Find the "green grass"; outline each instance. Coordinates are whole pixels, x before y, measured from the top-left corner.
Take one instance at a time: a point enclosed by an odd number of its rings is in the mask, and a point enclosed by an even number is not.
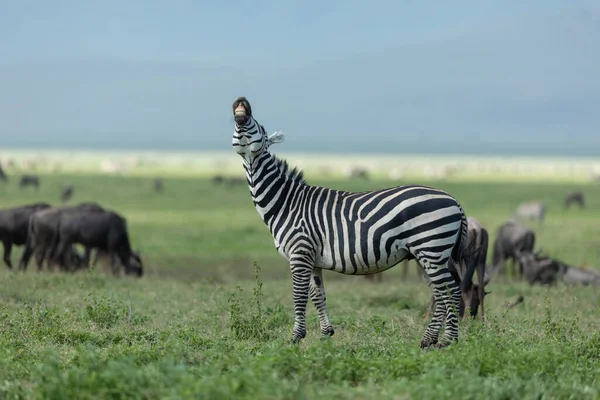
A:
[[[0,207],[8,207],[36,201],[48,201],[56,205],[63,182],[76,185],[74,201],[97,201],[127,217],[133,247],[140,249],[147,270],[143,279],[114,278],[97,270],[73,274],[0,271],[0,398],[148,398],[301,399],[508,398],[600,398],[600,343],[600,298],[594,288],[532,287],[522,283],[491,282],[486,300],[488,320],[462,323],[460,343],[445,349],[424,351],[417,348],[426,324],[423,317],[430,296],[427,288],[412,268],[408,283],[400,280],[400,267],[384,272],[384,283],[371,285],[364,278],[324,273],[329,312],[336,334],[329,340],[320,340],[317,315],[311,303],[308,307],[308,335],[298,348],[289,344],[293,322],[290,269],[274,248],[271,236],[254,209],[246,187],[215,187],[205,178],[168,178],[164,195],[154,195],[150,178],[70,175],[43,175],[41,190],[18,190],[16,178],[0,186]],[[459,199],[469,215],[474,215],[489,229],[492,241],[496,230],[519,202],[537,198],[549,205],[546,223],[538,232],[538,241],[551,256],[573,264],[600,266],[600,185],[546,183],[536,184],[423,182],[449,191]],[[366,190],[396,185],[391,181],[353,182],[309,180],[313,183],[346,190]],[[588,209],[563,211],[562,200],[567,191],[582,188],[588,201]],[[506,305],[523,294],[524,303],[508,311]],[[16,262],[22,250],[16,248],[13,257]],[[256,278],[254,260],[261,266]]]

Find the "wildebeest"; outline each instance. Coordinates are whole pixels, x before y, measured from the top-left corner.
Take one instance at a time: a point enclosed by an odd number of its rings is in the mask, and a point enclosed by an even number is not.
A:
[[[217,184],[221,184],[225,181],[225,177],[221,175],[216,175],[211,179],[212,183]]]
[[[247,181],[245,177],[238,177],[240,176],[232,177],[227,177],[220,175],[216,175],[211,179],[212,183],[217,184],[224,184],[230,187],[232,186],[243,185],[247,183]]]
[[[584,196],[582,192],[580,191],[576,191],[571,193],[570,193],[565,197],[564,204],[565,209],[569,208],[572,204],[577,204],[580,208],[584,208],[585,207],[584,200]]]
[[[3,168],[2,164],[0,162],[0,181],[7,182],[8,178],[7,174],[6,173]]]
[[[522,270],[519,264],[518,273],[515,269],[517,258],[517,252],[525,253],[532,252],[535,244],[535,234],[532,229],[515,221],[509,220],[498,229],[496,238],[493,245],[492,266],[494,274],[503,275],[506,261],[510,259],[512,263],[512,276],[522,276]]]
[[[231,186],[243,185],[247,183],[247,181],[245,177],[231,177],[226,181],[230,187]]]
[[[64,213],[59,220],[58,235],[59,243],[55,254],[62,254],[67,248],[76,243],[81,244],[86,247],[99,249],[113,255],[113,261],[119,261],[127,274],[134,274],[141,277],[143,273],[143,267],[141,259],[138,254],[131,249],[127,227],[126,219],[114,211],[84,211]],[[117,264],[113,262],[113,273],[117,274]]]
[[[475,251],[466,258],[465,263],[467,269],[461,281],[461,288],[464,298],[464,302],[463,306],[469,305],[471,308],[470,313],[472,317],[476,317],[479,306],[481,307],[481,318],[484,318],[484,307],[485,287],[489,282],[489,278],[486,269],[486,263],[489,240],[489,236],[488,232],[482,224],[475,217],[467,216],[468,228],[468,236],[472,244],[471,246]],[[474,272],[477,272],[478,282],[475,286],[472,281]],[[461,316],[465,313],[462,309]],[[473,309],[474,304],[476,308]]]
[[[459,312],[459,316],[463,318],[467,305],[470,309],[470,316],[474,318],[478,315],[478,310],[481,306],[481,318],[485,318],[484,307],[484,299],[488,292],[485,292],[485,288],[490,281],[490,277],[487,273],[486,268],[487,251],[489,242],[489,236],[487,230],[475,217],[467,216],[469,248],[471,251],[466,256],[463,262],[458,265],[452,264],[453,270],[451,271],[457,280],[461,281],[461,287],[462,297]],[[434,309],[434,299],[432,296],[428,314]],[[477,285],[473,283],[473,276],[477,271],[478,281]]]
[[[164,183],[162,179],[160,178],[154,178],[153,181],[153,188],[155,193],[162,193],[164,190]]]
[[[32,186],[36,188],[36,190],[39,189],[40,183],[39,177],[35,175],[24,175],[20,177],[19,188],[23,188],[28,186]]]
[[[563,263],[545,256],[540,256],[541,249],[535,252],[523,252],[517,251],[517,256],[525,278],[530,285],[538,284],[543,285],[554,285],[558,280],[560,274],[564,274],[566,272],[567,266]]]
[[[3,243],[4,249],[4,261],[7,266],[12,269],[11,255],[12,245],[18,245],[20,246],[25,244],[27,239],[28,227],[29,219],[32,214],[39,210],[51,207],[46,203],[36,203],[8,209],[0,210],[0,239]]]
[[[34,252],[36,255],[36,263],[39,269],[41,269],[45,260],[50,269],[51,264],[57,263],[62,269],[66,269],[68,265],[74,266],[74,263],[68,263],[67,258],[72,258],[70,248],[65,254],[53,254],[58,244],[58,230],[60,218],[64,213],[81,211],[85,210],[90,211],[105,211],[98,203],[82,203],[72,206],[53,207],[39,210],[33,213],[30,217],[28,227],[28,234],[25,249],[19,263],[20,269],[26,269],[30,258]],[[87,265],[89,261],[91,250],[90,248],[86,248],[84,257],[79,266]]]
[[[567,265],[563,277],[563,282],[570,285],[581,285],[585,286],[589,285],[598,286],[600,285],[600,272],[597,271],[590,268],[586,268],[571,266]]]
[[[61,202],[65,203],[69,201],[72,197],[74,190],[74,188],[72,184],[66,184],[63,188],[61,194]]]
[[[585,286],[590,285],[596,286],[600,285],[600,272],[594,270],[589,268],[582,268],[569,265],[559,260],[540,255],[541,249],[534,253],[525,253],[520,255],[519,259],[523,266],[525,277],[531,285],[538,283],[542,285],[547,284],[551,285],[561,280],[568,285],[581,285]]]
[[[533,201],[531,202],[525,202],[518,205],[513,215],[514,218],[519,219],[532,220],[530,221],[537,220],[541,224],[545,216],[547,207],[546,205],[540,202]]]
[[[358,167],[352,167],[348,173],[348,177],[352,179],[359,179],[368,180],[369,178],[369,174],[367,169],[366,168]]]

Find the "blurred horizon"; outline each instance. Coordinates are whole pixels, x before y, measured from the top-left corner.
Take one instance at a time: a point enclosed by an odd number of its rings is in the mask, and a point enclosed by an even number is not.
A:
[[[369,2],[275,2],[204,4],[191,2],[133,1],[122,4],[112,0],[88,5],[69,0],[48,3],[23,2],[4,4],[0,16],[0,44],[4,50],[0,63],[0,148],[91,150],[180,150],[205,151],[230,149],[233,126],[230,105],[237,96],[244,95],[250,100],[256,118],[270,131],[283,130],[287,140],[277,147],[286,152],[393,154],[433,154],[595,156],[600,152],[600,135],[600,7],[592,1],[465,1],[435,5],[416,2],[373,1]]]

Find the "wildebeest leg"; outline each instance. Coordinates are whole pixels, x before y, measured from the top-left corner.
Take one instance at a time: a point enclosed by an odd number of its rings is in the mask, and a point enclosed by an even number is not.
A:
[[[485,319],[484,310],[485,285],[484,281],[485,275],[485,261],[482,263],[480,262],[477,267],[478,283],[477,293],[479,301],[479,306],[481,309],[480,319]]]
[[[12,245],[12,241],[5,239],[4,241],[3,239],[4,252],[4,256],[3,258],[5,263],[9,269],[12,269],[11,255]]]
[[[433,295],[432,294],[428,307],[424,316],[424,320],[429,320],[432,312],[435,305],[435,299]]]
[[[98,261],[98,255],[99,251],[97,250],[94,258],[92,262],[91,260],[92,248],[86,246],[85,249],[83,263],[86,267],[91,267],[96,265]]]
[[[507,276],[510,275],[510,279],[516,279],[517,277],[517,271],[515,265],[515,259],[514,257],[510,257],[509,264],[510,262],[510,274],[507,274]],[[508,268],[507,269],[508,271]]]
[[[409,268],[408,262],[409,264],[408,260],[404,260],[403,263],[403,269],[402,276],[402,280],[405,281],[407,280],[408,272],[408,266]]]
[[[31,257],[34,252],[34,248],[28,243],[26,243],[26,245],[20,260],[19,263],[19,269],[26,270]]]
[[[37,249],[35,250],[35,254],[36,264],[38,268],[38,271],[41,271],[43,268],[43,264],[45,260],[46,248],[41,248],[43,249]],[[47,265],[48,270],[49,269],[49,265]]]
[[[73,244],[66,240],[60,240],[55,252],[51,252],[49,259],[48,257],[48,262],[57,263],[66,270],[71,270],[71,263],[68,257],[64,257],[67,251]]]
[[[482,230],[481,241],[481,249],[479,253],[477,258],[476,271],[478,278],[478,297],[479,303],[478,307],[482,309],[481,310],[480,319],[485,319],[484,311],[485,283],[484,284],[485,278],[487,254],[487,250],[489,242],[489,236],[487,230]]]
[[[129,261],[123,252],[119,252],[115,254],[115,252],[109,250],[109,253],[111,262],[111,266],[112,272],[114,276],[120,276],[122,268],[127,268]]]

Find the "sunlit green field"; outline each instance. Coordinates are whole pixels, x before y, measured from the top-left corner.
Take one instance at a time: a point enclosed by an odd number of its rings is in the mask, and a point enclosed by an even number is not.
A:
[[[325,272],[328,308],[336,333],[330,340],[319,341],[318,319],[311,303],[308,308],[308,335],[298,348],[289,344],[293,321],[290,273],[285,261],[276,253],[271,236],[254,209],[246,186],[222,187],[209,181],[217,167],[161,174],[161,168],[148,166],[146,170],[118,175],[83,169],[52,172],[41,168],[41,190],[17,188],[22,169],[13,169],[9,183],[0,183],[0,206],[4,208],[39,201],[58,204],[62,184],[73,183],[76,192],[71,202],[95,201],[126,216],[133,247],[139,249],[145,265],[144,278],[114,278],[98,270],[70,274],[0,269],[0,398],[207,398],[290,399],[521,398],[600,398],[600,299],[595,288],[535,287],[508,281],[491,281],[486,299],[486,321],[464,322],[459,343],[446,349],[423,351],[418,346],[427,321],[422,320],[430,294],[412,265],[407,283],[402,281],[400,267],[384,272],[383,283],[371,283],[362,278]],[[489,229],[491,238],[520,201],[541,200],[548,204],[548,215],[542,227],[536,227],[537,242],[547,254],[574,265],[600,266],[600,185],[582,175],[568,184],[566,179],[510,183],[510,175],[501,180],[409,178],[392,180],[382,174],[369,181],[351,180],[335,175],[325,179],[316,172],[306,174],[310,183],[344,190],[366,190],[408,183],[422,183],[445,189],[458,198],[468,214],[476,217]],[[569,192],[580,188],[586,196],[587,209],[563,210],[563,197]],[[165,193],[155,194],[152,188],[152,178],[165,175]],[[507,304],[523,294],[525,303],[507,311]],[[12,251],[15,265],[22,252],[20,248]],[[261,267],[256,279],[254,261]],[[236,158],[232,165],[242,170]]]

